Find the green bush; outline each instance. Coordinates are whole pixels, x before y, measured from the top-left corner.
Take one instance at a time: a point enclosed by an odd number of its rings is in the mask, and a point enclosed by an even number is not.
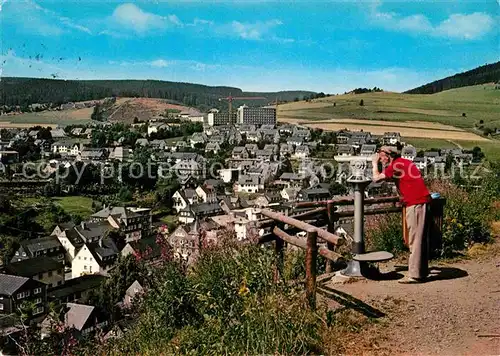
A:
[[[304,280],[306,275],[305,266],[305,258],[306,252],[302,249],[290,250],[292,249],[287,249],[284,256],[283,279],[286,281],[299,281]],[[325,273],[326,269],[326,259],[322,256],[318,254],[317,261],[317,274],[319,275]]]
[[[366,237],[368,249],[388,251],[396,254],[403,251],[407,251],[407,247],[404,245],[402,226],[402,219],[400,214],[387,214],[385,215],[379,215],[368,217],[367,220]]]
[[[481,243],[490,241],[490,230],[491,222],[498,217],[498,209],[495,208],[495,202],[499,199],[500,193],[500,185],[497,177],[490,175],[485,177],[482,183],[482,189],[478,191],[465,185],[462,189],[453,184],[440,181],[432,182],[431,187],[432,191],[440,192],[446,199],[446,204],[444,212],[443,227],[443,257],[447,257],[452,255],[456,252],[462,250],[471,246],[475,243]]]
[[[318,319],[303,304],[303,299],[290,295],[272,294],[261,298],[254,295],[248,295],[243,302],[244,309],[241,315],[233,319],[227,324],[218,318],[209,318],[201,328],[185,328],[179,333],[175,352],[182,354],[211,354],[215,355],[226,354],[246,354],[250,355],[263,354],[300,354],[315,353],[319,351],[320,337],[318,333],[320,324]]]
[[[490,224],[494,215],[494,211],[492,206],[494,195],[487,191],[487,189],[480,191],[468,191],[453,184],[440,181],[431,183],[431,189],[440,193],[446,200],[443,223],[443,237],[442,256],[447,257],[452,256],[455,252],[463,250],[471,246],[475,243],[480,243],[489,241],[490,237]]]
[[[102,350],[107,354],[207,354],[211,355],[228,354],[303,354],[320,351],[320,319],[306,307],[303,288],[298,292],[285,284],[277,284],[273,282],[276,263],[274,250],[264,246],[252,245],[238,246],[230,241],[221,247],[204,249],[194,266],[186,274],[172,262],[153,272],[148,283],[150,288],[139,308],[135,325],[123,339],[109,342]]]

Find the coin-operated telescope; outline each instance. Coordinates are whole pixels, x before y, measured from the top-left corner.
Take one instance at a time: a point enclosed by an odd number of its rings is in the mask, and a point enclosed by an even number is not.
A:
[[[364,239],[364,200],[366,187],[372,182],[371,178],[367,177],[366,171],[369,167],[369,162],[371,162],[371,157],[357,156],[352,157],[342,157],[339,161],[349,161],[350,167],[350,174],[346,182],[353,186],[354,192],[354,242],[352,248],[353,260],[349,261],[346,269],[340,272],[343,275],[353,277],[365,277],[368,272],[368,262],[378,262],[391,259],[394,256],[388,252],[382,251],[366,253]]]

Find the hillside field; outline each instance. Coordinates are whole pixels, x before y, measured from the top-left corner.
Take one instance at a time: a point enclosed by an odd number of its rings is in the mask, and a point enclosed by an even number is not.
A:
[[[406,94],[387,92],[337,95],[314,100],[310,102],[302,101],[278,105],[278,120],[283,121],[290,119],[322,120],[327,119],[361,119],[391,121],[416,121],[433,122],[465,129],[470,129],[482,119],[487,127],[500,127],[500,90],[495,88],[494,83],[476,86],[454,89],[430,95],[420,94]],[[360,106],[361,99],[365,105]],[[465,118],[461,115],[465,113]]]
[[[193,114],[199,113],[197,109],[185,106],[171,103],[165,99],[143,98],[118,98],[115,104],[108,109],[109,122],[119,122],[132,123],[135,117],[141,120],[145,120],[163,113],[169,109],[173,109],[181,111],[187,111]],[[23,128],[36,125],[47,126],[64,126],[78,124],[85,124],[90,122],[93,108],[85,108],[81,109],[77,109],[58,111],[48,111],[0,116],[0,128],[8,128],[12,127]]]
[[[331,130],[349,129],[369,131],[378,135],[388,131],[399,131],[405,140],[418,139],[422,149],[444,140],[448,146],[455,143],[466,148],[477,146],[481,147],[490,159],[500,159],[500,140],[483,137],[474,128],[483,119],[485,127],[500,128],[500,90],[496,89],[494,84],[480,85],[449,90],[430,95],[418,94],[404,94],[387,92],[337,95],[314,100],[309,102],[302,101],[278,105],[278,122],[299,123],[309,127]],[[363,99],[363,107],[359,104]]]

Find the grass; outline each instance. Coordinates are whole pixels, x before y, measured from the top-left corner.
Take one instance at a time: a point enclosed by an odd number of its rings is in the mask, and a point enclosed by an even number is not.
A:
[[[161,221],[168,225],[173,225],[178,223],[178,217],[175,215],[167,215],[162,217],[161,216],[160,221]]]
[[[457,148],[458,146],[454,143],[446,140],[440,139],[432,139],[412,138],[404,138],[405,143],[410,144],[418,149],[427,150],[427,149],[436,148],[440,148],[444,149],[449,148]],[[459,141],[462,142],[464,141]]]
[[[357,118],[393,121],[424,121],[435,122],[462,128],[473,128],[475,123],[484,120],[486,126],[500,126],[500,119],[497,113],[500,100],[500,90],[495,90],[493,84],[481,85],[454,89],[431,95],[424,95],[392,93],[374,93],[338,95],[315,100],[309,103],[301,102],[285,104],[278,107],[279,114],[286,116],[298,116],[312,120],[324,118]],[[359,105],[361,98],[364,102],[364,106]],[[461,115],[465,113],[465,118]]]
[[[84,219],[88,219],[93,212],[92,207],[92,199],[84,196],[67,196],[63,197],[54,197],[53,199],[54,203],[60,205],[67,213],[72,214],[80,215]]]
[[[46,200],[40,197],[23,197],[16,202],[22,207],[31,207],[41,203],[43,204]]]
[[[488,142],[480,141],[450,141],[438,139],[410,138],[404,138],[405,142],[414,146],[418,149],[422,149],[424,150],[434,148],[457,148],[459,144],[459,146],[466,150],[471,150],[477,146],[481,148],[485,155],[488,160],[495,161],[500,161],[500,140],[492,140]]]
[[[74,124],[85,124],[90,122],[90,115],[93,110],[85,109],[81,109],[61,111],[47,111],[35,113],[25,113],[17,115],[1,116],[0,118],[0,122],[9,122],[13,124],[33,124],[35,125],[52,124],[63,126]]]
[[[415,127],[419,125],[416,121],[448,125],[460,128],[472,132],[475,126],[480,120],[484,120],[484,126],[493,128],[500,127],[500,118],[498,114],[498,110],[500,103],[500,90],[494,88],[494,83],[454,89],[430,95],[417,95],[385,92],[379,93],[351,94],[332,96],[307,102],[297,102],[278,105],[278,119],[295,118],[305,121],[349,119],[380,120],[390,122],[406,122],[408,128]],[[500,160],[500,141],[494,139],[484,142],[474,141],[472,136],[456,142],[467,150],[479,145],[489,160]],[[442,148],[457,147],[452,143],[439,137],[439,127],[434,128],[427,128],[433,131],[432,139],[403,137],[405,141],[414,145],[419,148]],[[361,99],[364,103],[363,107],[359,105]],[[387,126],[387,131],[391,131],[391,126]],[[398,127],[392,127],[393,130],[398,131]],[[368,127],[366,123],[359,124]],[[381,123],[374,122],[374,126]],[[405,128],[399,128],[403,132]]]

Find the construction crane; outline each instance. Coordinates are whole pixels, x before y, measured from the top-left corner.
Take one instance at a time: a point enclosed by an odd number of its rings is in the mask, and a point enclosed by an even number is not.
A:
[[[232,108],[232,104],[233,100],[267,100],[267,98],[263,97],[234,97],[230,95],[227,97],[219,98],[219,101],[225,100],[228,102],[229,110],[228,109],[229,115],[229,120],[231,121]]]

